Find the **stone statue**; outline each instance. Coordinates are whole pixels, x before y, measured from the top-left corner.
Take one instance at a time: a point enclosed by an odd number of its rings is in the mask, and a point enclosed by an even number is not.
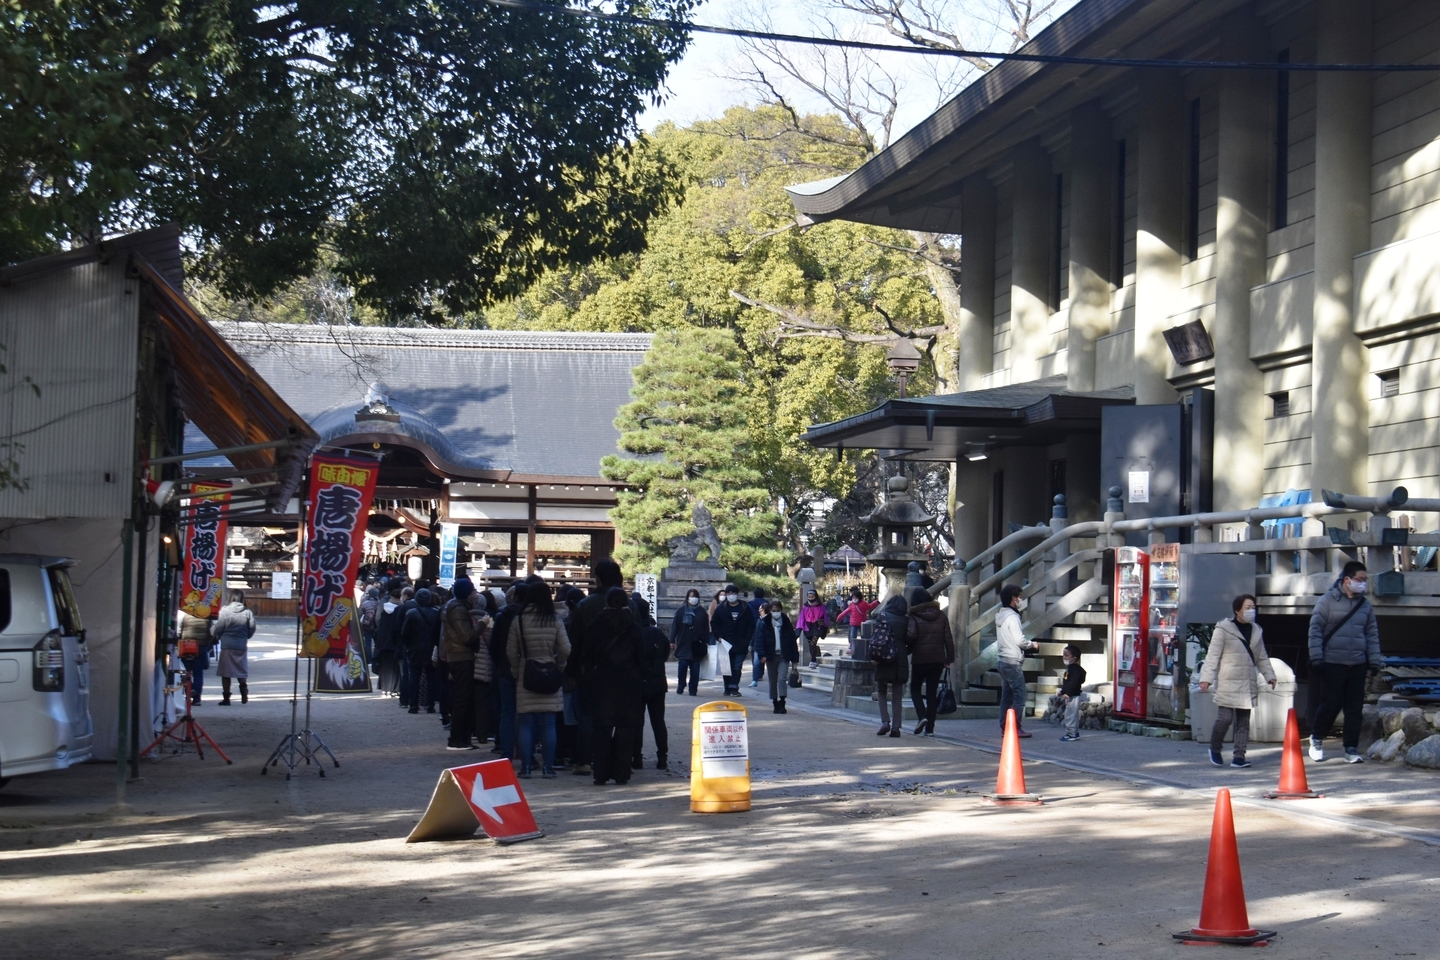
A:
[[[687,536],[671,538],[670,543],[671,560],[677,562],[694,562],[698,560],[700,548],[705,547],[710,550],[710,562],[719,564],[721,545],[711,514],[703,500],[695,502],[692,511],[692,521],[695,531]]]

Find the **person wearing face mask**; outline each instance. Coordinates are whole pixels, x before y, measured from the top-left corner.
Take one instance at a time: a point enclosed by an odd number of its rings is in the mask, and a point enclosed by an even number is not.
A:
[[[710,625],[712,635],[718,640],[724,640],[731,645],[729,655],[730,675],[724,677],[725,695],[739,697],[741,673],[755,632],[756,619],[748,604],[741,600],[737,587],[732,584],[727,586],[721,594],[722,600],[711,617]]]
[[[1366,598],[1368,574],[1363,564],[1351,560],[1344,566],[1340,577],[1314,607],[1308,633],[1312,696],[1316,705],[1312,718],[1309,757],[1318,763],[1324,759],[1323,739],[1332,729],[1337,715],[1343,710],[1344,719],[1342,736],[1346,762],[1363,762],[1358,750],[1367,675],[1377,675],[1382,665],[1377,620],[1374,609]]]
[[[708,656],[708,646],[710,634],[709,620],[701,603],[701,596],[697,589],[692,588],[687,593],[685,602],[674,616],[670,633],[670,641],[674,648],[678,663],[677,694],[685,694],[688,676],[688,692],[692,697],[697,695],[701,662]]]
[[[943,672],[954,663],[955,647],[947,616],[923,587],[912,587],[907,594],[909,608],[906,623],[906,644],[911,656],[911,696],[919,721],[913,731],[916,735],[933,736],[938,707],[938,687]]]
[[[1246,759],[1251,714],[1258,694],[1257,670],[1274,689],[1276,676],[1265,649],[1262,630],[1256,622],[1256,599],[1248,593],[1234,598],[1232,605],[1233,617],[1216,624],[1199,677],[1199,688],[1205,692],[1213,686],[1217,717],[1211,733],[1210,760],[1215,766],[1223,765],[1222,750],[1225,734],[1233,722],[1235,728],[1231,767],[1243,768],[1252,766]]]
[[[1022,595],[1022,587],[1012,584],[1004,587],[1001,592],[1001,608],[996,617],[998,673],[1002,682],[999,706],[1000,726],[1003,733],[1007,711],[1014,708],[1019,738],[1027,738],[1032,735],[1023,729],[1022,722],[1027,700],[1027,690],[1022,665],[1027,652],[1038,650],[1038,644],[1024,637],[1020,615],[1026,608],[1027,602]]]
[[[756,627],[752,645],[763,658],[769,670],[770,692],[775,714],[786,713],[787,682],[791,665],[798,664],[800,657],[797,630],[785,612],[783,604],[778,598],[761,608],[761,618]]]

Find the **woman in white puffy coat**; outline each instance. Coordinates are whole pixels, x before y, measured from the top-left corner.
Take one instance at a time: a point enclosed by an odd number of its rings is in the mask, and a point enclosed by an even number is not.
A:
[[[1199,684],[1202,692],[1214,687],[1214,702],[1217,707],[1217,718],[1211,734],[1210,759],[1214,765],[1224,765],[1221,753],[1225,733],[1233,721],[1235,726],[1234,745],[1231,767],[1247,767],[1251,765],[1245,758],[1248,742],[1250,717],[1258,696],[1257,670],[1273,688],[1276,682],[1276,676],[1265,649],[1262,630],[1255,621],[1257,607],[1254,596],[1243,594],[1232,601],[1233,617],[1216,624],[1200,673]]]

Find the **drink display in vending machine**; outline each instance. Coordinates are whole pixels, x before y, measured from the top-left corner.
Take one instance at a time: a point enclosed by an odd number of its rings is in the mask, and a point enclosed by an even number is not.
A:
[[[1137,548],[1123,547],[1115,551],[1114,599],[1112,608],[1114,612],[1114,714],[1119,717],[1144,720],[1146,714],[1148,670],[1148,642],[1150,618],[1149,556]]]
[[[1149,554],[1149,613],[1146,643],[1146,695],[1144,700],[1147,717],[1169,720],[1177,717],[1175,690],[1176,640],[1180,602],[1180,555],[1178,543],[1152,545]],[[1178,652],[1183,661],[1183,649]]]

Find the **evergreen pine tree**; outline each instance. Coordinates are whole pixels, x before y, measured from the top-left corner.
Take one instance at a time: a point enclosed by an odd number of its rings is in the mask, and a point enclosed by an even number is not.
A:
[[[744,375],[745,359],[731,330],[687,327],[660,332],[644,362],[634,370],[633,401],[622,408],[615,422],[622,434],[619,446],[633,457],[609,456],[602,461],[602,474],[630,485],[611,514],[621,539],[615,557],[628,572],[659,572],[668,559],[670,539],[693,533],[692,504],[703,500],[709,508],[723,548],[719,560],[738,584],[784,590],[793,584],[781,573],[788,554],[777,545],[781,519],[774,511],[762,475],[752,462]]]

